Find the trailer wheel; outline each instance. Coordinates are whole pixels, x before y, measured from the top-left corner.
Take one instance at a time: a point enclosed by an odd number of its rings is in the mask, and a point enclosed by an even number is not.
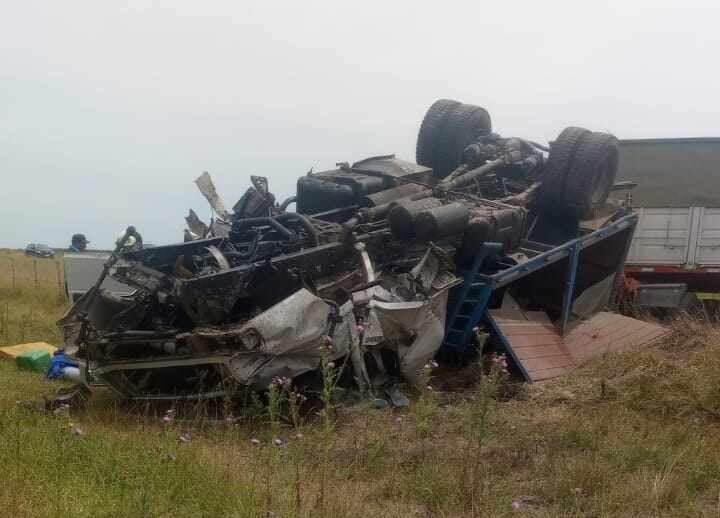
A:
[[[593,217],[597,209],[605,203],[616,176],[619,162],[619,150],[617,138],[612,135],[604,133],[593,133],[583,138],[579,145],[566,181],[565,194],[567,205],[583,219],[588,219]]]
[[[477,140],[480,136],[489,134],[491,130],[491,120],[487,111],[483,107],[467,104],[462,104],[451,109],[446,117],[438,135],[435,151],[434,174],[438,177],[445,177],[459,166],[462,162],[462,153],[467,146]]]
[[[541,190],[541,198],[543,206],[559,207],[564,208],[566,204],[566,195],[565,197],[567,179],[573,164],[580,142],[592,133],[589,130],[577,127],[569,127],[564,129],[551,145],[548,159],[544,167],[543,182]]]
[[[461,104],[457,101],[445,99],[440,99],[432,104],[426,113],[419,130],[416,147],[416,162],[427,167],[433,168],[435,160],[435,149],[439,132],[442,124],[448,112],[453,108]]]

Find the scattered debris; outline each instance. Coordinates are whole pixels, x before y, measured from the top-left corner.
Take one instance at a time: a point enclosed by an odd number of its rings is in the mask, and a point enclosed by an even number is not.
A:
[[[45,372],[50,364],[50,355],[46,350],[36,349],[28,350],[19,354],[15,359],[16,364],[19,369],[37,372]]]
[[[53,352],[46,371],[45,375],[47,379],[66,379],[77,382],[81,381],[80,374],[79,364],[65,355],[64,348],[59,348]]]
[[[52,411],[58,409],[62,409],[67,410],[81,407],[85,405],[89,399],[90,395],[90,391],[85,384],[80,383],[71,387],[59,389],[55,395],[54,398],[45,400],[45,407],[46,411]]]
[[[44,342],[33,342],[31,343],[27,343],[9,346],[0,347],[0,358],[7,359],[7,360],[16,361],[19,356],[25,353],[35,351],[43,351],[47,353],[49,358],[57,349],[55,346]]]

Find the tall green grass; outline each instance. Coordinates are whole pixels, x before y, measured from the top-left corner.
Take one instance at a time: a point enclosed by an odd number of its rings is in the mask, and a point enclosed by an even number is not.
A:
[[[40,375],[17,371],[12,363],[0,361],[0,516],[19,517],[71,516],[170,517],[310,517],[623,516],[631,517],[720,516],[720,333],[713,325],[695,320],[680,320],[671,339],[651,349],[601,357],[563,378],[520,390],[502,376],[481,377],[474,366],[465,371],[444,371],[425,380],[434,390],[420,390],[406,410],[375,409],[365,404],[335,409],[329,391],[321,404],[303,417],[285,420],[288,393],[278,393],[275,407],[250,404],[244,409],[227,404],[228,419],[211,420],[204,411],[175,413],[168,424],[162,420],[168,405],[129,406],[104,391],[97,393],[86,410],[46,412],[42,401],[63,384],[44,380]],[[19,255],[17,265],[24,264],[25,282],[12,288],[0,269],[0,307],[9,307],[6,344],[24,338],[58,343],[53,324],[65,309],[48,268],[47,280],[35,287],[33,262]],[[459,377],[476,380],[461,391],[443,390]]]

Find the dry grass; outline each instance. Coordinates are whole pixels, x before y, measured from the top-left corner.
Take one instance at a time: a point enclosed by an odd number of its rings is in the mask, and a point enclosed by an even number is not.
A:
[[[674,339],[645,351],[602,357],[563,379],[514,391],[513,399],[496,398],[492,379],[458,393],[424,393],[405,411],[376,410],[363,405],[337,411],[331,440],[326,439],[321,422],[304,423],[299,430],[277,423],[269,426],[265,412],[251,405],[239,423],[175,419],[169,426],[161,423],[164,408],[131,409],[102,392],[88,409],[76,414],[44,413],[36,403],[58,387],[36,375],[17,372],[12,364],[0,363],[0,463],[3,467],[0,504],[4,516],[130,516],[147,517],[244,516],[437,517],[474,516],[653,516],[720,516],[720,335],[713,326],[693,321],[678,322]],[[18,341],[22,324],[27,340],[57,340],[52,323],[62,312],[52,279],[35,289],[33,276],[29,286],[0,287],[0,307],[10,307],[9,341]],[[270,445],[275,436],[284,440],[281,448]],[[193,439],[182,443],[181,434],[190,431]],[[323,460],[326,447],[331,452],[326,466]],[[29,325],[20,323],[33,310]]]
[[[68,307],[65,295],[61,253],[57,254],[55,259],[34,259],[14,251],[0,250],[0,344],[11,344],[38,341],[48,341],[56,344],[61,338],[55,323],[62,315]]]

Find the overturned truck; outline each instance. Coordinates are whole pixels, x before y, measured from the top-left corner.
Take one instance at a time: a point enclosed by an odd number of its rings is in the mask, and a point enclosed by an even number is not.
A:
[[[442,350],[444,357],[461,358],[481,346],[508,353],[514,370],[530,381],[534,377],[502,332],[497,310],[528,316],[540,312],[561,338],[575,321],[593,315],[610,301],[634,229],[635,218],[624,206],[606,206],[618,164],[617,141],[613,136],[570,126],[549,147],[521,138],[506,138],[492,132],[489,114],[481,107],[440,99],[429,108],[418,134],[416,164],[389,155],[374,157],[298,178],[296,195],[280,204],[269,191],[267,179],[258,177],[231,210],[227,210],[206,173],[195,181],[214,209],[215,218],[207,225],[191,210],[183,244],[127,250],[125,240],[142,241],[131,226],[95,284],[59,322],[68,350],[81,360],[87,383],[104,383],[125,397],[137,399],[191,398],[233,395],[244,387],[262,390],[276,377],[294,378],[299,384],[316,373],[323,359],[345,368],[355,384],[371,390],[416,377],[425,364]],[[120,297],[99,288],[106,276],[131,288],[132,294]],[[491,339],[478,343],[478,329],[486,329]]]

